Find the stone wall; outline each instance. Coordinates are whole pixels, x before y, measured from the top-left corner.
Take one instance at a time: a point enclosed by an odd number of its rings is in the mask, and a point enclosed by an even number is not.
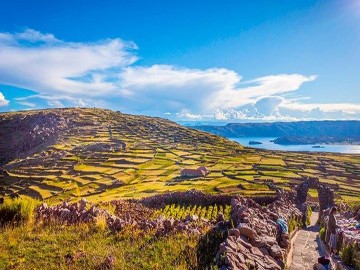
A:
[[[149,207],[156,208],[161,208],[168,204],[196,205],[208,206],[217,204],[222,205],[230,204],[233,197],[232,195],[223,194],[217,195],[206,194],[200,191],[194,190],[190,190],[185,192],[172,192],[153,196],[140,199],[139,202]]]
[[[195,205],[208,206],[217,204],[218,205],[230,205],[232,199],[235,195],[223,194],[219,194],[215,195],[207,194],[197,190],[191,190],[184,192],[172,192],[143,198],[139,200],[139,202],[149,207],[158,208],[164,207],[165,205],[170,204]],[[255,202],[261,205],[267,205],[273,202],[278,199],[278,195],[274,196],[264,196],[253,198]]]
[[[318,178],[310,177],[306,177],[308,178],[305,178],[303,183],[295,187],[296,193],[296,204],[301,205],[305,203],[306,201],[308,192],[310,188],[317,189],[318,193],[319,203],[319,219],[321,216],[323,211],[327,208],[335,205],[334,196],[334,191],[327,185],[320,182]]]
[[[240,269],[244,270],[253,269],[283,269],[285,265],[285,260],[290,248],[290,243],[289,234],[281,231],[277,225],[276,221],[280,216],[287,220],[294,219],[303,220],[303,213],[295,206],[296,193],[279,191],[277,200],[267,206],[262,206],[251,199],[240,197],[233,198],[231,203],[232,209],[232,214],[231,218],[234,226],[235,227],[229,230],[229,235],[226,240],[220,246],[217,256],[217,263],[220,269],[224,270],[229,269]]]

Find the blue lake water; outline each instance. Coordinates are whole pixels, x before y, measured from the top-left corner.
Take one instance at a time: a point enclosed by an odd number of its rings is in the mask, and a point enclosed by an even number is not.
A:
[[[345,153],[356,154],[360,154],[360,145],[356,145],[334,144],[329,145],[327,144],[320,144],[325,148],[313,148],[314,145],[282,145],[276,144],[270,141],[277,138],[271,137],[242,137],[240,138],[229,138],[230,140],[235,141],[239,143],[244,146],[262,149],[272,150],[291,151],[299,151],[322,152]],[[249,145],[249,141],[257,141],[263,143],[256,145]]]

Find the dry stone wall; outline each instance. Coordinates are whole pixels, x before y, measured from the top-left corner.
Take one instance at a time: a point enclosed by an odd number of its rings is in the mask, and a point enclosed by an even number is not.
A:
[[[310,188],[312,188],[317,189],[318,193],[319,203],[319,219],[321,216],[323,211],[329,207],[333,206],[335,205],[334,196],[334,191],[328,186],[320,182],[318,178],[310,177],[306,178],[305,178],[304,182],[296,187],[296,194],[297,192],[296,203],[299,205],[303,205],[306,201],[308,192]]]
[[[231,203],[232,209],[232,220],[234,228],[230,229],[226,241],[221,244],[217,256],[217,263],[220,269],[224,270],[229,269],[237,270],[238,269],[244,270],[253,269],[283,269],[285,265],[285,259],[290,247],[290,243],[289,234],[281,231],[277,225],[277,219],[281,217],[286,220],[294,219],[303,220],[303,213],[296,207],[295,202],[296,193],[279,191],[277,200],[265,207],[260,205],[251,199],[239,197],[233,198]]]

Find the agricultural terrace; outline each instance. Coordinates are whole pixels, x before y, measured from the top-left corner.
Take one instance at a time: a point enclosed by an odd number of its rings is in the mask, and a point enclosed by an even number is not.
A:
[[[194,189],[214,194],[238,194],[246,196],[265,196],[275,194],[275,188],[293,189],[295,185],[301,183],[306,176],[317,177],[334,188],[338,200],[352,201],[360,199],[360,156],[324,153],[298,153],[258,150],[244,147],[227,139],[181,126],[165,119],[130,115],[99,109],[57,109],[51,110],[21,112],[0,114],[0,121],[2,127],[11,129],[11,123],[20,119],[36,122],[39,130],[47,130],[49,123],[38,119],[46,119],[47,115],[63,123],[63,127],[56,131],[56,137],[28,155],[15,158],[3,165],[4,173],[0,177],[0,194],[7,196],[28,196],[54,202],[67,199],[77,200],[81,196],[92,202],[107,201],[124,198],[140,198],[168,192]],[[206,177],[194,178],[180,178],[181,168],[197,168],[202,165],[211,171]],[[310,191],[309,196],[315,198],[317,192]],[[175,209],[163,209],[166,214]]]

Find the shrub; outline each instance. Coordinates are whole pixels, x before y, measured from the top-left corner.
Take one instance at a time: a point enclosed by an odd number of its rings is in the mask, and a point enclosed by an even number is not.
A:
[[[291,217],[290,219],[289,217],[288,224],[288,232],[290,233],[294,231],[297,227],[302,227],[302,222],[295,217]]]
[[[360,270],[360,252],[358,247],[356,243],[355,242],[353,249],[353,265],[355,269],[356,270]]]
[[[352,258],[353,256],[352,251],[352,247],[350,245],[346,245],[340,252],[340,256],[344,263],[348,265],[351,265],[352,263]]]
[[[319,238],[323,241],[325,242],[325,235],[326,231],[325,227],[322,227],[319,232]]]
[[[344,263],[348,265],[354,266],[356,270],[360,269],[358,249],[356,242],[354,245],[346,245],[340,252],[340,256]]]
[[[312,209],[309,205],[306,218],[306,225],[309,226],[310,225],[310,221],[312,213]]]
[[[319,238],[323,241],[325,242],[326,234],[326,228],[325,227],[321,227],[320,231],[319,232]]]
[[[289,233],[293,232],[296,228],[297,227],[297,223],[295,219],[291,219],[288,224],[288,229]]]
[[[197,258],[199,269],[212,269],[216,264],[216,255],[218,251],[220,244],[226,240],[227,236],[227,232],[215,227],[206,233],[208,234],[202,236],[199,241],[197,247]]]
[[[95,223],[95,227],[100,231],[105,231],[107,227],[107,219],[105,214],[99,214],[96,218]]]
[[[11,223],[32,223],[34,216],[34,211],[37,206],[39,202],[31,198],[27,197],[19,197],[14,199],[8,199],[6,198],[0,206],[0,225]]]

